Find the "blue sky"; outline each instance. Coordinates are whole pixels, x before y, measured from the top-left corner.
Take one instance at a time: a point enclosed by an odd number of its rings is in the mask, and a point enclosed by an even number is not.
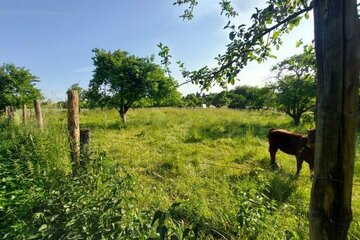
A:
[[[175,62],[180,59],[189,69],[193,69],[214,64],[214,57],[225,50],[225,46],[228,41],[228,32],[222,29],[228,20],[219,13],[218,0],[200,0],[199,6],[195,10],[195,18],[191,21],[184,21],[178,16],[182,14],[184,7],[172,6],[173,0],[108,0],[104,1],[92,0],[0,0],[0,18],[1,26],[0,63],[13,63],[18,66],[27,68],[35,75],[39,77],[40,81],[37,85],[43,92],[46,97],[55,100],[60,100],[65,98],[66,89],[74,83],[78,83],[86,89],[92,76],[92,49],[101,48],[108,50],[122,49],[140,57],[149,56],[154,53],[157,58],[158,49],[156,45],[161,42],[170,47],[173,65],[172,69],[174,77],[180,82],[184,81],[177,69]],[[271,75],[269,70],[276,62],[301,51],[301,49],[295,49],[295,42],[301,38],[306,42],[310,42],[313,37],[313,28],[311,19],[303,23],[292,33],[284,38],[285,45],[276,53],[279,59],[268,61],[262,64],[252,63],[239,75],[240,81],[235,85],[263,85]],[[249,23],[250,17],[256,6],[260,7],[264,4],[264,0],[240,0],[235,2],[240,15],[236,18],[236,23]],[[198,91],[198,87],[187,84],[179,89],[184,95],[189,93]],[[216,88],[211,92],[220,90]]]

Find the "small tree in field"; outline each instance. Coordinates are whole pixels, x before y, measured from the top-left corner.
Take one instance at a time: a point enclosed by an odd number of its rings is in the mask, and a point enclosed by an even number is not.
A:
[[[297,55],[295,55],[282,61],[273,67],[272,70],[277,72],[277,76],[278,82],[274,84],[275,89],[277,93],[277,103],[282,110],[294,120],[295,125],[299,125],[301,116],[305,112],[315,107],[315,95],[316,88],[314,78],[315,80],[315,67],[316,69],[314,50],[310,44],[309,46],[304,47],[304,53]]]
[[[19,109],[23,105],[32,103],[33,100],[41,97],[40,90],[35,87],[35,83],[38,82],[37,77],[31,74],[30,71],[23,68],[17,67],[13,64],[3,64],[0,68],[0,109],[3,109],[7,106],[12,106]]]
[[[123,122],[126,122],[126,114],[134,102],[144,98],[152,99],[157,101],[168,96],[171,92],[176,91],[176,83],[172,78],[166,77],[164,71],[159,65],[155,64],[153,58],[142,58],[131,55],[124,51],[118,50],[112,52],[99,49],[94,49],[95,56],[92,58],[94,63],[95,68],[93,78],[90,82],[87,94],[87,98],[91,107],[108,107],[117,109]]]
[[[298,79],[291,76],[286,76],[275,84],[276,91],[278,92],[276,99],[279,107],[282,110],[294,120],[294,125],[299,125],[302,114],[314,108],[315,106],[315,87],[313,81],[305,79]]]

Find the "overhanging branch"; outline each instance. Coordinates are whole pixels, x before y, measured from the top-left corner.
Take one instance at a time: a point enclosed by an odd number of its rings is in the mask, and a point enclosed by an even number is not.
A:
[[[188,80],[180,84],[177,84],[176,87],[177,88],[184,85],[192,82],[192,80]]]
[[[258,35],[253,38],[248,46],[252,47],[255,43],[257,41],[263,37],[267,34],[268,34],[282,25],[298,17],[304,13],[309,11],[313,8],[313,4],[311,3],[310,5],[301,10],[297,12],[292,14],[271,27],[266,29]],[[234,59],[226,64],[227,65],[222,65],[218,71],[216,71],[214,75],[217,75],[226,69],[230,67],[233,63],[238,61],[240,58],[239,56]]]

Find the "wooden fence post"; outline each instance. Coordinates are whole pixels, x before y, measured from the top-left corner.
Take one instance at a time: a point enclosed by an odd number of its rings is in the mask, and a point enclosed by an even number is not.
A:
[[[25,125],[27,124],[28,116],[28,112],[26,104],[24,104],[22,110],[22,116],[23,124]]]
[[[71,159],[74,165],[75,169],[80,165],[80,136],[79,115],[79,99],[78,92],[75,90],[70,90],[67,92],[68,100],[67,104],[68,122],[68,127],[70,146],[70,153]]]
[[[7,119],[14,120],[15,116],[15,108],[12,106],[6,106],[5,111],[5,115]]]
[[[10,118],[10,108],[11,107],[7,106],[5,108],[5,116],[7,119]]]
[[[90,155],[90,151],[91,135],[91,130],[87,128],[88,129],[80,129],[80,143],[81,161],[84,166]]]
[[[42,130],[43,128],[43,119],[42,115],[41,104],[39,99],[35,99],[37,100],[34,100],[34,108],[35,110],[36,120],[38,128]]]

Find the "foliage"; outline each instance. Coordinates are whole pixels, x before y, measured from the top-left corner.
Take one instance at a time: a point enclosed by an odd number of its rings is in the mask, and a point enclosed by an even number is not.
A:
[[[228,105],[230,100],[229,96],[229,92],[225,91],[221,91],[223,92],[208,94],[210,95],[205,96],[205,100],[208,106],[212,105],[218,108]]]
[[[276,205],[273,201],[263,194],[258,193],[253,196],[247,192],[243,192],[241,204],[239,204],[239,210],[237,216],[237,220],[241,229],[241,234],[245,236],[249,239],[258,239],[261,232],[270,227],[266,223],[266,219],[271,217],[272,214],[277,211]]]
[[[200,95],[198,94],[191,93],[184,97],[183,98],[182,100],[185,107],[200,107],[203,101],[200,97]]]
[[[35,87],[35,83],[38,82],[38,78],[30,73],[30,71],[23,68],[17,67],[13,64],[3,64],[0,68],[0,109],[3,109],[7,106],[12,106],[16,108],[20,108],[24,104],[32,104],[33,100],[41,97],[40,90]]]
[[[246,99],[243,95],[233,94],[232,96],[231,94],[231,99],[232,99],[228,106],[229,108],[234,109],[245,109],[247,104],[246,103]]]
[[[170,60],[172,56],[170,55],[170,51],[169,47],[164,45],[161,43],[160,42],[157,46],[159,47],[160,51],[158,54],[161,58],[161,63],[164,67],[165,72],[167,73],[170,78],[171,75],[171,69],[170,71],[171,60]]]
[[[137,239],[141,237],[146,238],[157,235],[150,227],[151,213],[139,211],[135,206],[134,180],[132,176],[118,168],[108,168],[99,161],[91,162],[87,169],[82,170],[76,175],[69,175],[55,164],[64,151],[52,151],[58,146],[46,143],[51,139],[51,134],[45,136],[32,131],[23,130],[11,125],[3,125],[0,130],[0,137],[2,141],[0,148],[0,176],[2,180],[2,187],[0,191],[0,227],[2,231],[2,239],[123,239]]]
[[[237,26],[230,19],[224,28],[229,30],[229,36],[230,42],[225,53],[216,57],[217,67],[211,68],[206,66],[194,71],[190,71],[185,68],[184,63],[179,63],[183,76],[193,83],[200,84],[203,89],[208,89],[214,84],[218,84],[223,87],[228,83],[233,84],[238,73],[251,61],[263,62],[270,57],[275,57],[271,54],[272,46],[277,49],[281,46],[282,42],[281,38],[284,33],[289,33],[296,25],[297,27],[303,17],[308,18],[308,13],[312,8],[312,0],[306,0],[299,1],[287,0],[281,1],[275,0],[269,0],[263,9],[256,8],[254,13],[251,17],[253,24],[247,28],[243,23]],[[198,0],[176,0],[173,5],[189,5],[182,16],[185,19],[193,19],[193,8],[198,4]],[[218,3],[220,3],[221,13],[224,13],[229,19],[237,15],[236,10],[231,6],[231,2],[227,0],[223,0]]]
[[[152,226],[156,226],[156,230],[159,235],[159,239],[163,240],[168,239],[198,239],[199,234],[202,229],[200,224],[194,224],[191,226],[186,227],[183,221],[177,219],[179,215],[176,208],[182,203],[173,203],[168,210],[164,211],[159,210],[155,212],[152,222]]]
[[[117,109],[123,121],[125,122],[127,112],[135,101],[138,101],[144,98],[152,99],[156,101],[160,101],[176,90],[175,82],[172,78],[166,77],[164,72],[161,68],[153,62],[154,58],[141,58],[131,55],[124,51],[117,50],[113,52],[97,49],[92,50],[95,55],[93,58],[95,68],[93,78],[90,82],[87,98],[91,106],[97,106]]]
[[[294,120],[295,125],[299,125],[302,114],[314,108],[315,106],[315,91],[316,87],[315,82],[315,58],[313,48],[311,45],[304,48],[304,53],[296,55],[284,60],[273,67],[272,70],[277,72],[277,78],[278,80],[273,86],[277,94],[277,103],[282,110]]]
[[[235,88],[235,89],[231,91],[234,94],[239,95],[244,97],[244,101],[245,101],[244,105],[251,109],[255,109],[257,110],[274,105],[272,99],[273,101],[274,96],[271,91],[268,87],[256,87],[248,86],[244,85],[246,86],[239,86]]]

